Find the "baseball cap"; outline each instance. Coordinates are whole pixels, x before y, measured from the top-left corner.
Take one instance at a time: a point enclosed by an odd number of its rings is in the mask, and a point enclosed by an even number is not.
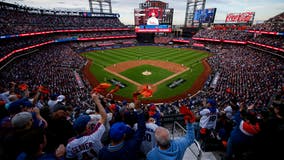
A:
[[[155,105],[151,105],[149,110],[152,111],[156,111],[156,106]]]
[[[127,100],[123,100],[122,103],[124,105],[128,104],[127,103]]]
[[[64,95],[60,95],[57,97],[57,101],[60,102],[64,101],[65,100],[65,96]]]
[[[24,128],[32,118],[32,114],[29,112],[21,112],[19,113],[18,113],[14,116],[13,117],[11,121],[13,127],[16,128]]]
[[[8,104],[7,103],[7,108],[10,113],[13,114],[19,113],[23,107],[27,107],[29,108],[33,107],[33,104],[26,98],[22,98]]]
[[[217,110],[216,106],[217,108],[217,104],[215,100],[213,99],[208,99],[207,102],[208,103],[212,106],[207,109],[209,109],[211,113],[215,113]]]
[[[113,141],[117,141],[116,142],[121,140],[126,133],[127,131],[127,127],[125,123],[123,122],[117,122],[113,124],[110,129],[110,134],[109,132],[110,137]]]
[[[116,111],[117,108],[115,104],[111,104],[109,107],[111,110]]]
[[[86,115],[87,114],[95,113],[95,111],[91,109],[87,109],[86,111]]]
[[[57,100],[57,97],[60,95],[56,94],[51,94],[50,97],[51,100]]]
[[[25,107],[31,108],[32,106],[33,108],[33,104],[27,99],[23,99],[22,101],[22,105]]]
[[[82,115],[78,117],[75,121],[73,125],[73,129],[77,131],[79,133],[83,132],[85,129],[88,123],[91,119],[92,118],[88,115]]]
[[[129,109],[134,109],[135,107],[135,105],[132,101],[128,106]]]
[[[216,101],[213,99],[208,99],[207,102],[208,103],[212,106],[215,107],[216,105]]]

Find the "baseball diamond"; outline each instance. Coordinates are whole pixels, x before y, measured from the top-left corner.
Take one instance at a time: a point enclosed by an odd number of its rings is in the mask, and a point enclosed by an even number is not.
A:
[[[180,49],[161,47],[146,46],[142,47],[132,47],[120,49],[116,49],[90,52],[81,54],[90,60],[84,69],[84,73],[89,80],[92,86],[94,86],[109,79],[114,78],[118,79],[121,82],[126,83],[128,87],[122,89],[115,94],[114,98],[119,100],[126,99],[131,99],[131,94],[141,86],[146,84],[151,86],[154,92],[153,97],[141,100],[145,102],[149,101],[154,102],[165,102],[174,100],[182,97],[186,97],[187,95],[196,93],[204,84],[211,70],[205,59],[210,55],[206,52],[187,49]],[[185,80],[185,82],[174,88],[169,88],[167,85],[180,78]],[[147,71],[151,71],[151,75],[145,76],[141,73]]]

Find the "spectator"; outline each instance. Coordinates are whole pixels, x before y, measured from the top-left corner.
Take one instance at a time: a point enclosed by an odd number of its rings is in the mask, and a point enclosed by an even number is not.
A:
[[[206,137],[211,134],[211,132],[215,130],[218,116],[218,111],[216,101],[213,99],[208,99],[206,102],[206,108],[205,108],[200,111],[201,119],[200,117],[200,122],[201,134]]]
[[[32,114],[29,112],[21,112],[14,115],[11,121],[13,129],[14,130],[9,130],[11,131],[5,134],[3,138],[3,144],[5,156],[3,158],[6,160],[16,159],[16,158],[21,152],[23,148],[22,148],[20,139],[21,139],[22,136],[31,130],[33,125],[33,121]]]
[[[157,108],[155,104],[151,104],[149,107],[149,113],[148,111],[149,116],[155,119],[155,123],[159,126],[161,125],[160,121],[161,117],[161,115],[159,111],[158,112]]]
[[[78,134],[78,136],[76,137],[67,144],[66,149],[66,158],[69,159],[77,159],[81,160],[86,159],[96,159],[100,149],[102,148],[101,138],[103,135],[105,131],[105,127],[104,125],[106,121],[107,117],[105,110],[101,104],[100,101],[98,93],[94,93],[93,92],[92,97],[98,108],[101,118],[98,123],[94,126],[91,126],[89,122],[91,121],[91,117],[88,115],[82,115],[76,119],[73,125],[74,128]]]
[[[133,128],[134,124],[137,123],[137,112],[135,112],[135,105],[132,101],[132,103],[129,103],[124,113],[123,114],[124,122],[132,128]]]
[[[253,107],[253,105],[249,106],[247,112],[243,105],[241,105],[240,110],[241,111],[237,112],[234,119],[236,124],[231,132],[230,136],[227,143],[226,156],[226,160],[236,159],[240,159],[242,157],[242,153],[243,153],[248,150],[248,149],[252,144],[254,136],[260,131],[260,127],[255,115],[253,111],[251,111]]]
[[[255,158],[260,160],[271,159],[279,159],[282,155],[283,150],[278,146],[281,146],[284,142],[284,137],[283,139],[284,131],[284,102],[282,99],[282,103],[277,102],[273,102],[272,107],[272,113],[265,120],[263,125],[262,123],[261,131],[256,135],[255,136],[254,142],[249,151],[253,152],[249,155],[248,159],[250,159]]]
[[[142,143],[140,147],[140,150],[143,155],[141,156],[146,157],[147,153],[153,149],[156,145],[155,132],[156,130],[159,126],[155,124],[155,119],[151,117],[147,114],[145,116],[147,120],[146,125],[146,129],[144,137]],[[137,124],[135,124],[134,129],[135,130],[137,130]]]
[[[56,151],[51,153],[49,152],[43,152],[45,151],[45,147],[47,143],[46,136],[42,129],[35,129],[33,130],[31,130],[25,134],[21,136],[21,143],[19,144],[22,144],[23,151],[22,153],[18,155],[17,160],[42,160],[47,159],[52,160],[63,159],[65,154],[65,149],[64,145],[60,145],[56,150]]]
[[[66,105],[66,97],[64,95],[60,95],[57,97],[57,101],[56,99],[57,103],[59,103],[65,105]]]
[[[112,113],[107,113],[107,119],[104,125],[105,125],[106,130],[105,131],[101,139],[102,144],[105,145],[109,143],[109,134],[110,126],[110,122],[112,119],[112,115],[113,117]],[[95,121],[92,122],[92,126],[94,123],[94,125],[101,119],[101,115],[97,112],[99,111],[96,111],[88,109],[86,112],[91,118],[91,119]]]
[[[47,120],[49,125],[47,129],[46,130],[46,137],[48,142],[46,148],[49,152],[55,151],[55,150],[58,146],[62,144],[62,145],[66,146],[68,142],[68,140],[76,135],[74,130],[73,129],[72,125],[68,119],[68,115],[66,107],[61,104],[57,103],[54,108],[54,111],[49,114],[51,116],[47,117],[50,118]]]
[[[169,130],[163,127],[158,127],[155,132],[155,137],[157,144],[157,146],[150,151],[147,155],[147,160],[157,160],[155,159],[164,160],[172,159],[177,160],[182,160],[186,149],[194,142],[195,135],[194,134],[194,129],[191,123],[194,122],[187,119],[186,118],[185,122],[187,125],[187,132],[185,136],[179,139],[170,141],[170,134]]]
[[[231,106],[229,105],[225,107],[223,111],[224,111],[225,114],[228,119],[232,119],[233,110]]]
[[[53,111],[53,107],[55,106],[57,102],[57,97],[60,95],[53,94],[51,96],[50,94],[50,99],[48,100],[48,104],[50,111]]]
[[[32,114],[29,112],[21,112],[19,113],[14,116],[13,117],[11,121],[12,122],[12,126],[15,128],[27,130],[32,128],[33,123]]]
[[[143,112],[140,107],[140,103],[139,105],[137,100],[135,103],[135,108],[137,113],[137,117],[138,129],[131,135],[126,136],[130,129],[125,123],[121,122],[117,122],[115,123],[111,126],[109,136],[110,134],[111,143],[106,146],[105,146],[100,150],[99,157],[100,160],[106,160],[121,159],[119,160],[137,159],[137,152],[138,152],[145,133],[146,128],[145,123],[144,116]]]

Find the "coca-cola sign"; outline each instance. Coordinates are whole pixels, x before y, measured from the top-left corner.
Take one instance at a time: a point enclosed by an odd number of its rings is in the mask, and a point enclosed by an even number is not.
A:
[[[225,23],[226,22],[230,22],[241,23],[245,23],[253,21],[253,20],[255,13],[256,12],[245,12],[241,13],[229,13],[226,17]]]

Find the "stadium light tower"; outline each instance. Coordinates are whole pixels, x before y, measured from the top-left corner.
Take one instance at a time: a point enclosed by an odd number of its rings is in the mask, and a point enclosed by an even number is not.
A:
[[[205,7],[206,0],[187,0],[186,9],[185,20],[184,27],[191,27],[189,26],[193,27],[194,25],[194,15],[197,9],[198,10],[202,9],[202,11]]]
[[[95,13],[93,12],[106,13],[112,13],[112,11],[111,0],[89,0],[90,12]]]

